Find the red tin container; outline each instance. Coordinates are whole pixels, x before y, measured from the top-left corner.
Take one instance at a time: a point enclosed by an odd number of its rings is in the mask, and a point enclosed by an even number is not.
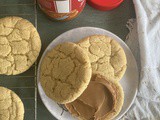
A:
[[[42,11],[51,18],[55,19],[53,20],[62,21],[67,21],[77,17],[82,11],[86,3],[86,0],[38,0],[38,3]]]
[[[87,0],[87,3],[94,8],[99,10],[104,11],[111,10],[119,6],[124,0]]]

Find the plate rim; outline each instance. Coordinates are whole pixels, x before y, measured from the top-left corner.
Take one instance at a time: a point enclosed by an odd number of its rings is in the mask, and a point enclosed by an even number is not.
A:
[[[137,71],[138,78],[137,78],[138,80],[136,81],[137,83],[136,87],[137,86],[135,89],[136,89],[132,100],[127,109],[117,118],[115,119],[118,120],[124,116],[126,114],[133,104],[136,98],[138,92],[139,78],[139,72],[137,62],[131,50],[127,44],[119,37],[115,34],[105,29],[97,27],[91,27],[85,26],[87,27],[80,27],[74,28],[62,33],[62,34],[59,35],[54,39],[50,42],[43,52],[43,53],[39,61],[37,71],[37,86],[40,97],[44,105],[51,114],[53,116],[57,119],[58,119],[57,116],[53,115],[51,110],[49,109],[45,103],[44,99],[43,98],[39,89],[40,89],[39,86],[40,82],[39,78],[39,74],[41,63],[44,57],[47,52],[47,51],[50,47],[55,41],[57,39],[64,34],[68,33],[76,29],[84,29],[82,28],[89,29],[99,29],[104,31],[120,40],[130,52],[134,59],[132,60],[134,61],[136,65],[135,68]]]

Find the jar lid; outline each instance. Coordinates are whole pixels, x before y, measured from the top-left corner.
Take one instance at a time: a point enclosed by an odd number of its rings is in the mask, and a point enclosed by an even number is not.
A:
[[[124,0],[87,0],[87,3],[92,7],[99,10],[104,11],[111,10],[119,6],[123,1]]]

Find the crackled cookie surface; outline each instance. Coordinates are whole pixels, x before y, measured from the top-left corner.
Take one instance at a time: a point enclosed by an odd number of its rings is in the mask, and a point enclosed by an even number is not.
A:
[[[0,120],[23,120],[24,116],[24,107],[22,102],[20,98],[12,91],[6,88],[2,87],[0,87]]]
[[[41,47],[41,41],[38,33],[36,29],[28,20],[18,17],[6,17],[0,19],[0,74],[13,75],[15,75],[23,72],[30,68],[31,66],[36,60],[39,54]]]
[[[122,48],[116,41],[109,37],[102,35],[92,35],[94,36],[90,36],[81,40],[80,40],[78,44],[87,52],[90,59],[91,64],[93,73],[99,73],[107,77],[107,79],[114,80],[120,80],[124,74],[126,70],[126,65],[127,63],[125,54],[123,49]]]
[[[72,115],[77,117],[81,120],[111,120],[116,117],[119,113],[120,112],[123,105],[124,99],[124,95],[123,90],[121,86],[118,82],[109,80],[104,77],[104,76],[96,74],[94,74],[93,73],[92,78],[88,86],[81,96],[71,103],[65,104],[66,107]]]
[[[59,103],[66,103],[71,102],[81,95],[80,94],[86,89],[86,88],[89,83],[91,76],[91,67],[89,59],[87,55],[82,48],[75,44],[73,43],[68,42],[60,44],[53,49],[48,52],[42,61],[40,73],[40,78],[41,84],[47,96]]]

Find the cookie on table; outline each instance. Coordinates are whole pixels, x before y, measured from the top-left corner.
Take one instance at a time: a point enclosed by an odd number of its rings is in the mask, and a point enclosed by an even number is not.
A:
[[[105,77],[99,74],[93,74],[90,82],[88,86],[85,91],[81,94],[81,96],[74,101],[70,103],[65,104],[66,107],[71,114],[81,120],[111,120],[117,116],[120,112],[122,108],[124,101],[124,93],[122,88],[119,82],[114,81],[106,79]]]
[[[24,106],[20,98],[12,91],[6,88],[2,87],[0,87],[0,120],[23,120],[24,118]]]
[[[48,97],[61,104],[68,103],[73,101],[83,93],[89,83],[91,76],[92,72],[91,70],[91,66],[88,55],[84,51],[81,47],[74,43],[68,42],[66,42],[58,45],[48,52],[42,61],[40,71],[40,81],[43,89]]]
[[[0,21],[0,74],[10,75],[14,75],[22,73],[29,69],[36,60],[39,54],[41,47],[41,42],[40,37],[36,29],[32,24],[32,23],[25,19],[18,17],[16,17],[12,16],[14,17],[9,17],[1,18]]]
[[[123,49],[120,45],[120,44],[110,37],[103,35],[92,35],[94,36],[90,36],[83,39],[78,42],[78,45],[84,49],[87,52],[90,59],[91,64],[93,73],[99,73],[107,77],[107,79],[119,81],[123,76],[126,70],[127,66],[127,62],[125,53]]]

